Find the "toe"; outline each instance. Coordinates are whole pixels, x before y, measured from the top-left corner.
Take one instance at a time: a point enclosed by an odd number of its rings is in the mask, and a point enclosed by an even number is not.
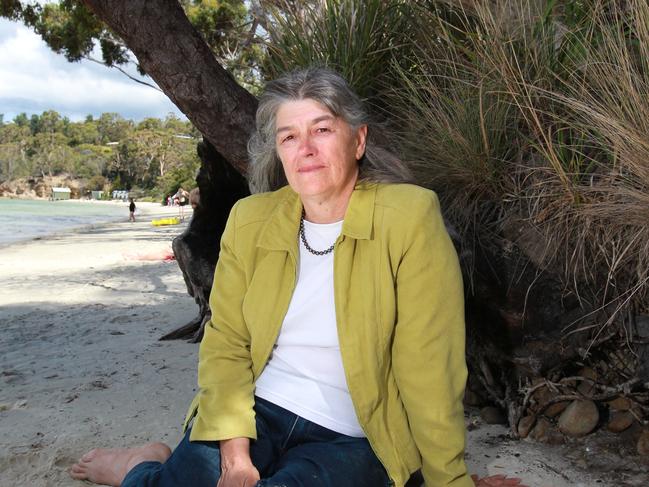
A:
[[[76,466],[71,467],[69,471],[70,476],[74,479],[83,480],[87,478],[87,471],[84,469],[79,467],[79,468],[74,468],[79,466],[74,465]]]
[[[92,460],[97,454],[98,453],[98,449],[92,449],[81,457],[81,461],[84,462],[88,462]]]

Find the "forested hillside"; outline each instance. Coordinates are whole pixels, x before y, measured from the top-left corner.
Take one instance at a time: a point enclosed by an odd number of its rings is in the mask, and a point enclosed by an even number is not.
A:
[[[0,184],[23,178],[54,176],[64,174],[79,181],[79,185],[84,191],[97,190],[125,189],[134,190],[141,195],[158,199],[174,192],[181,186],[194,187],[195,174],[200,162],[196,154],[197,133],[191,124],[170,115],[165,119],[147,118],[139,122],[128,120],[115,113],[103,113],[98,119],[89,114],[83,122],[73,122],[54,111],[50,110],[30,117],[23,113],[15,117],[13,121],[6,123],[0,118]]]

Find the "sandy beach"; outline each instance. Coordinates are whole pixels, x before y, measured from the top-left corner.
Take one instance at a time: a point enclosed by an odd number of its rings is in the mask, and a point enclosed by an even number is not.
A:
[[[150,219],[177,214],[177,209],[142,203],[137,223],[117,222],[0,248],[0,418],[0,486],[82,486],[88,483],[70,480],[66,470],[79,456],[94,446],[133,446],[153,440],[163,440],[173,447],[181,437],[181,424],[186,409],[196,389],[196,368],[198,345],[182,341],[160,342],[159,337],[194,317],[198,309],[187,292],[176,261],[163,261],[159,257],[170,251],[171,239],[181,231],[183,226],[152,227]],[[467,460],[471,472],[481,475],[501,473],[522,478],[531,487],[634,485],[610,482],[579,467],[579,454],[570,460],[564,458],[565,448],[507,439],[506,427],[483,424],[474,411],[466,416],[469,426]]]

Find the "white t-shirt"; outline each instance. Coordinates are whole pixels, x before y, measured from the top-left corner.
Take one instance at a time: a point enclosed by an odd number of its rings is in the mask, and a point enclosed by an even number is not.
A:
[[[309,252],[298,237],[299,245],[298,281],[270,360],[256,382],[256,395],[326,428],[349,436],[360,437],[365,436],[358,422],[346,381],[340,352],[335,313],[333,270],[333,252],[325,255],[315,255]],[[305,221],[305,235],[310,247],[316,250],[326,250],[335,242],[342,229],[342,221],[330,224],[316,224]]]

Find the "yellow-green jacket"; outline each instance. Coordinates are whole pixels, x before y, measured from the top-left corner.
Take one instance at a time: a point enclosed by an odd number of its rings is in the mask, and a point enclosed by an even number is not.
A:
[[[396,486],[402,486],[413,472],[421,467],[427,487],[474,487],[464,464],[465,432],[462,399],[467,374],[464,354],[465,332],[462,283],[456,254],[443,223],[435,193],[413,185],[359,183],[353,192],[334,251],[334,292],[340,348],[350,394],[360,423],[372,447]],[[239,201],[232,210],[221,241],[221,249],[210,300],[212,315],[200,347],[198,374],[199,390],[187,419],[196,415],[190,440],[218,440],[236,437],[256,438],[254,411],[254,383],[267,363],[295,287],[298,254],[297,237],[302,207],[299,197],[288,186],[277,191],[252,196]]]

